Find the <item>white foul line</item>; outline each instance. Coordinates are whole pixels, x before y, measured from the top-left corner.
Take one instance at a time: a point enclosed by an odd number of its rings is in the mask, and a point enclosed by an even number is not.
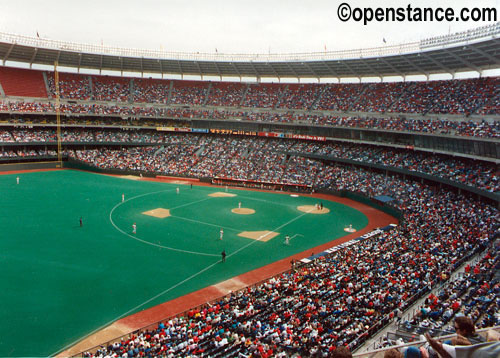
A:
[[[186,282],[192,279],[206,271],[216,265],[220,261],[217,261],[209,265],[203,269],[165,290],[161,292],[142,303],[129,310],[117,317],[111,320],[97,328],[83,337],[77,340],[72,343],[67,345],[58,351],[50,355],[49,357],[53,357],[57,355],[56,354],[65,350],[68,348],[73,346],[84,339],[99,331],[120,319],[130,314],[145,305]]]
[[[87,337],[109,325],[118,320],[128,315],[132,312],[179,286],[188,281],[192,279],[215,266],[215,265],[219,263],[219,259],[217,261],[209,265],[203,269],[161,292],[144,302],[131,309],[96,329],[84,337],[79,339],[73,343],[70,344],[61,349],[59,352],[63,351],[69,347],[74,346],[78,342]],[[309,213],[315,209],[311,209],[306,212],[274,229],[273,232],[279,230],[285,226],[299,219],[305,215]],[[228,256],[228,258],[232,256],[253,244],[257,241],[259,241],[270,233],[260,236],[257,240],[253,241],[237,250]],[[114,207],[110,213],[110,220],[115,228],[121,232],[135,239],[138,239],[126,233],[125,233],[114,224],[111,218],[112,212],[123,203],[119,203]],[[126,201],[151,194],[167,191],[169,190],[165,190],[152,193],[144,194],[129,199]],[[58,353],[55,353],[49,356],[54,356]],[[155,243],[151,245],[158,246]],[[144,242],[150,244],[152,243],[146,242]],[[181,250],[175,250],[178,251],[183,251]]]
[[[227,256],[230,257],[236,254],[242,250],[254,244],[273,232],[276,232],[282,228],[295,221],[314,210],[314,208],[313,208],[308,211],[296,217],[276,228],[272,230],[272,231],[260,236],[257,240],[251,242],[244,246],[243,246],[234,252]]]

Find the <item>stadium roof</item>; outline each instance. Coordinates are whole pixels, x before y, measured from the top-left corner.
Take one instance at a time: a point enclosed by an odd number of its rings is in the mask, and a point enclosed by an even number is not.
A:
[[[427,75],[442,73],[454,74],[458,72],[473,71],[481,73],[485,70],[500,68],[500,22],[494,24],[454,34],[426,39],[416,42],[392,46],[344,51],[307,53],[254,55],[208,53],[188,53],[127,49],[49,40],[39,38],[0,33],[0,58],[4,65],[9,61],[40,65],[53,66],[56,60],[60,66],[101,71],[135,72],[144,74],[151,73],[204,76],[268,78],[319,78],[377,77],[419,75]]]

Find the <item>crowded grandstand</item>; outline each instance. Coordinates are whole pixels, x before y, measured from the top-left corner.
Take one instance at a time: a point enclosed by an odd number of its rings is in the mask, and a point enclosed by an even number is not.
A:
[[[173,317],[158,317],[155,325],[75,353],[87,357],[193,356],[198,357],[327,357],[343,346],[356,353],[390,347],[418,341],[420,354],[435,354],[420,336],[427,332],[435,336],[457,333],[456,323],[465,317],[477,329],[500,327],[500,243],[499,239],[500,77],[370,83],[282,83],[205,81],[61,72],[57,68],[35,69],[4,66],[16,52],[6,54],[7,42],[0,43],[4,64],[0,69],[0,164],[10,165],[61,162],[64,167],[114,174],[192,178],[216,185],[254,187],[260,189],[340,195],[350,192],[369,202],[378,196],[391,198],[383,205],[400,214],[398,225],[326,255],[298,262],[292,269]],[[498,40],[486,38],[484,42],[498,52]],[[465,344],[477,344],[487,338],[474,338],[471,333]],[[378,336],[388,325],[394,328],[390,335]]]

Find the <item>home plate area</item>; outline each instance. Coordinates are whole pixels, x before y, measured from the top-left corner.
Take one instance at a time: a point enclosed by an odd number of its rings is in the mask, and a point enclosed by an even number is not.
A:
[[[238,236],[255,240],[266,242],[279,235],[279,233],[271,231],[246,231],[239,233]]]
[[[154,217],[161,218],[163,218],[162,219],[170,216],[170,212],[169,209],[159,208],[151,210],[142,213],[142,214]]]

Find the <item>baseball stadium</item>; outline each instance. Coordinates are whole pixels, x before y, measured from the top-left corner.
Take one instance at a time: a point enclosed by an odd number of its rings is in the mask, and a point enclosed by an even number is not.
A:
[[[343,350],[356,357],[384,357],[389,351],[400,356],[437,356],[439,348],[463,338],[459,346],[497,347],[500,334],[500,243],[499,238],[500,78],[483,74],[500,68],[500,22],[466,31],[422,39],[416,42],[365,49],[302,54],[237,55],[170,52],[96,46],[0,32],[0,223],[1,297],[0,356],[158,357],[329,357]],[[455,78],[461,72],[475,72],[472,78]],[[425,81],[406,80],[413,75],[424,75]],[[431,79],[436,74],[447,74],[449,79]],[[378,82],[364,82],[365,77],[381,78]],[[382,81],[398,75],[403,81]]]

